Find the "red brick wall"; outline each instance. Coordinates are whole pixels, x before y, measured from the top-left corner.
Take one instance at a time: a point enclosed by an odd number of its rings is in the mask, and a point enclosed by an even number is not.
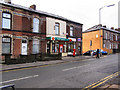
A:
[[[14,39],[13,42],[13,56],[14,58],[18,57],[21,53],[21,39]]]
[[[13,18],[13,30],[22,30],[22,18],[23,17],[19,16],[14,15]]]
[[[80,23],[79,25],[74,23],[67,22],[67,27],[66,25],[68,36],[68,38],[76,38],[76,53],[79,55],[82,54],[82,42],[80,47],[81,49],[80,48],[81,51],[78,50],[78,45],[79,41],[78,43],[77,39],[80,38],[82,39],[82,25]],[[74,29],[73,36],[70,36],[70,26],[73,26]]]

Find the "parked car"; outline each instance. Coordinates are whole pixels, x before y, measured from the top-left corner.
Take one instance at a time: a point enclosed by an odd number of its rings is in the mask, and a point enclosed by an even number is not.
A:
[[[107,51],[105,51],[101,50],[102,55],[107,55]]]
[[[101,50],[102,55],[107,55],[107,51],[105,51]],[[95,50],[96,52],[98,51],[96,50]],[[99,53],[100,55],[100,50]]]
[[[91,53],[93,53],[93,55],[96,55],[96,50],[90,50],[82,54],[85,55],[91,56]]]

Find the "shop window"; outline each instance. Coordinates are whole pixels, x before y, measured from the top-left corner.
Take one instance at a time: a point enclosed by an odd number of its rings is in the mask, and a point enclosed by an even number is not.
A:
[[[52,43],[52,53],[55,53],[55,43]]]
[[[2,28],[7,29],[11,29],[11,14],[7,13],[3,13],[2,18]]]
[[[3,37],[2,40],[2,54],[10,54],[11,52],[11,38],[7,37]]]
[[[116,44],[116,49],[118,49],[118,44]]]
[[[33,32],[39,33],[39,19],[35,18],[33,20]]]
[[[73,52],[74,46],[73,42],[70,42],[68,45],[68,52]]]
[[[34,41],[33,39],[33,54],[35,54],[39,53],[39,40],[35,39]]]
[[[55,44],[55,53],[58,53],[59,51],[59,44]]]
[[[47,53],[50,53],[50,41],[48,41],[47,44]]]
[[[79,41],[78,46],[78,51],[80,51],[80,49],[81,43]]]
[[[80,47],[78,47],[78,51],[80,52]]]
[[[66,53],[66,45],[63,45],[63,52]]]
[[[70,36],[73,36],[73,27],[71,25],[70,30]]]
[[[58,29],[60,29],[59,25],[60,27],[59,23],[55,23],[55,35],[59,35],[60,30]]]

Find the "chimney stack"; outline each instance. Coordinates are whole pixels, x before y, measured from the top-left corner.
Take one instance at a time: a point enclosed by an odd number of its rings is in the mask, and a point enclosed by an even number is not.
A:
[[[114,27],[111,27],[112,30],[114,30]]]
[[[36,5],[31,5],[30,8],[34,10],[36,10]]]
[[[102,26],[105,28],[106,28],[106,25]]]
[[[11,4],[11,0],[4,0],[4,2]]]

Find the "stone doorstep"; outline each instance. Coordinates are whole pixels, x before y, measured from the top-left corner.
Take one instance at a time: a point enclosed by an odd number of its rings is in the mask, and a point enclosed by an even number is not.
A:
[[[102,89],[102,88],[106,90],[109,89],[120,89],[120,85],[111,84],[113,85],[109,84],[107,84],[98,88]]]
[[[115,84],[112,85],[108,88],[113,88],[120,89],[120,85],[113,85]]]

